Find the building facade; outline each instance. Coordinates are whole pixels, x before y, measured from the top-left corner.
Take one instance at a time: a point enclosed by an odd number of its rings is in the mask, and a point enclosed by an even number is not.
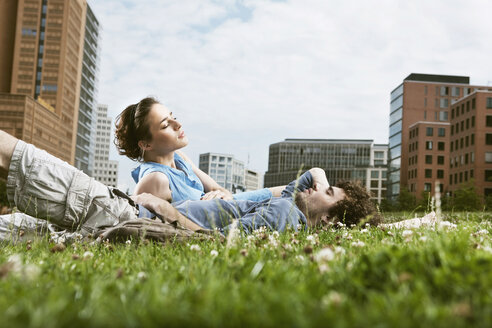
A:
[[[93,165],[94,163],[95,133],[97,114],[97,94],[100,41],[99,33],[100,27],[97,19],[89,6],[87,6],[85,28],[81,78],[79,107],[78,116],[77,135],[75,157],[75,167],[76,167],[92,177]]]
[[[374,144],[372,140],[317,139],[287,139],[284,141],[270,145],[268,170],[264,178],[264,187],[270,187],[288,184],[304,172],[314,167],[319,167],[325,170],[328,181],[333,185],[342,180],[356,180],[361,182],[371,193],[372,198],[379,202],[385,197],[386,191],[388,145]]]
[[[464,183],[473,183],[477,194],[486,197],[492,194],[492,87],[489,91],[478,90],[463,98],[451,106],[450,145],[450,158],[448,182],[448,189],[451,194],[455,192]]]
[[[109,186],[117,187],[118,183],[118,161],[108,159],[109,158],[111,139],[111,134],[112,120],[107,114],[108,106],[99,104],[97,107],[97,118],[96,129],[94,162],[93,177],[98,181]]]
[[[250,191],[257,190],[262,188],[262,183],[261,174],[255,171],[254,171],[247,168],[245,170],[245,191]]]
[[[0,75],[0,127],[17,137],[45,149],[54,155],[74,165],[80,91],[81,72],[87,4],[85,0],[66,1],[62,0],[14,0],[0,2]]]
[[[245,166],[243,162],[234,158],[234,156],[229,154],[211,153],[200,154],[199,161],[199,168],[215,180],[219,185],[233,193],[246,190],[245,181]]]
[[[435,192],[435,183],[439,183],[442,190],[446,191],[448,187],[447,177],[450,172],[450,139],[452,123],[450,116],[451,108],[461,99],[478,90],[487,90],[492,88],[483,86],[473,86],[469,84],[469,77],[465,76],[433,75],[412,73],[398,86],[391,92],[390,107],[389,146],[388,198],[394,200],[398,197],[401,188],[406,188],[418,197],[425,191]]]

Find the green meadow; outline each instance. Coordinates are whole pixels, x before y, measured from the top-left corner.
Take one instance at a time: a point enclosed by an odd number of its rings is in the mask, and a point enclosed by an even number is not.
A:
[[[314,231],[274,233],[262,231],[236,240],[190,240],[185,243],[171,242],[164,244],[135,241],[119,244],[80,242],[64,246],[52,244],[46,237],[16,244],[2,244],[0,256],[0,323],[6,327],[80,327],[202,326],[225,327],[244,326],[307,327],[311,326],[340,327],[492,327],[492,221],[490,212],[450,213],[442,215],[446,223],[412,229],[393,229],[373,227],[340,227]],[[410,218],[410,213],[385,214],[388,221]]]

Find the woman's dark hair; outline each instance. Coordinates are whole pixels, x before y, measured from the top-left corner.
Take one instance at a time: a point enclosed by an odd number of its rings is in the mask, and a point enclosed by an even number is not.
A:
[[[365,188],[357,182],[353,181],[341,181],[336,184],[336,186],[343,189],[346,195],[346,197],[336,203],[335,207],[330,210],[330,215],[337,217],[340,222],[345,223],[348,227],[352,224],[369,223],[372,225],[378,225],[381,221],[381,216],[378,212],[374,204],[371,200],[369,194]]]
[[[128,105],[117,117],[115,123],[115,137],[114,142],[120,155],[125,155],[131,159],[136,160],[142,159],[142,151],[137,143],[142,140],[146,141],[150,141],[152,138],[147,120],[147,117],[153,105],[159,103],[154,97],[146,97],[136,104]]]

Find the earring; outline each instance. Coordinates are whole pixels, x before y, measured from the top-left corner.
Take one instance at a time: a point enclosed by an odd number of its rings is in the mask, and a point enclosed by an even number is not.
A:
[[[146,161],[144,159],[145,149],[142,149],[142,156],[141,154],[142,161]]]

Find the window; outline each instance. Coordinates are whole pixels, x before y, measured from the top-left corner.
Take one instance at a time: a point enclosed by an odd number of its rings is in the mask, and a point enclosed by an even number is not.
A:
[[[443,179],[444,177],[444,170],[437,170],[437,178],[439,179]]]
[[[442,86],[440,91],[440,95],[443,96],[447,96],[449,93],[449,87]]]
[[[492,116],[488,115],[486,117],[486,126],[488,127],[492,127]]]
[[[442,165],[444,165],[444,156],[437,156],[437,164]]]
[[[424,191],[429,192],[430,192],[432,188],[432,184],[430,183],[425,183],[424,186]]]
[[[486,145],[492,145],[492,134],[486,134]],[[473,138],[472,139],[473,141]]]
[[[444,137],[445,135],[445,128],[438,128],[438,136],[440,137]]]
[[[492,181],[492,170],[485,170],[485,181],[490,182],[488,181]]]
[[[451,125],[451,134],[450,132],[451,136],[454,134],[454,127],[455,126]]]
[[[431,127],[427,127],[426,130],[426,136],[433,136],[433,128]]]
[[[453,87],[452,90],[452,96],[457,97],[461,96],[460,95],[460,88],[458,87]]]
[[[439,114],[439,120],[442,121],[448,121],[448,112],[446,111],[440,111]]]
[[[492,163],[492,152],[485,152],[485,162],[488,163]]]
[[[449,103],[449,100],[446,98],[441,98],[440,101],[440,108],[447,108]]]
[[[473,98],[472,101],[472,106],[471,104],[472,109],[475,109],[476,107],[476,98]]]
[[[471,121],[471,126],[474,127],[475,125],[475,116],[472,116]]]
[[[469,136],[466,136],[465,139],[465,147],[468,147],[469,145]]]
[[[377,179],[378,177],[379,179],[379,171],[371,171],[371,178]]]
[[[378,182],[380,181],[376,180],[372,180],[371,183],[371,188],[378,188]]]
[[[426,150],[432,150],[433,148],[433,146],[432,141],[426,141]],[[492,144],[492,134],[490,134],[491,143],[489,144]]]
[[[492,97],[487,97],[486,100],[486,108],[488,109],[492,109]]]
[[[471,135],[471,145],[474,145],[475,137],[474,136],[476,135],[472,134]]]
[[[444,151],[445,149],[445,142],[438,142],[438,150],[440,151]]]
[[[432,178],[432,169],[425,169],[425,178]]]
[[[426,155],[425,158],[425,163],[428,164],[432,164],[432,155]]]

